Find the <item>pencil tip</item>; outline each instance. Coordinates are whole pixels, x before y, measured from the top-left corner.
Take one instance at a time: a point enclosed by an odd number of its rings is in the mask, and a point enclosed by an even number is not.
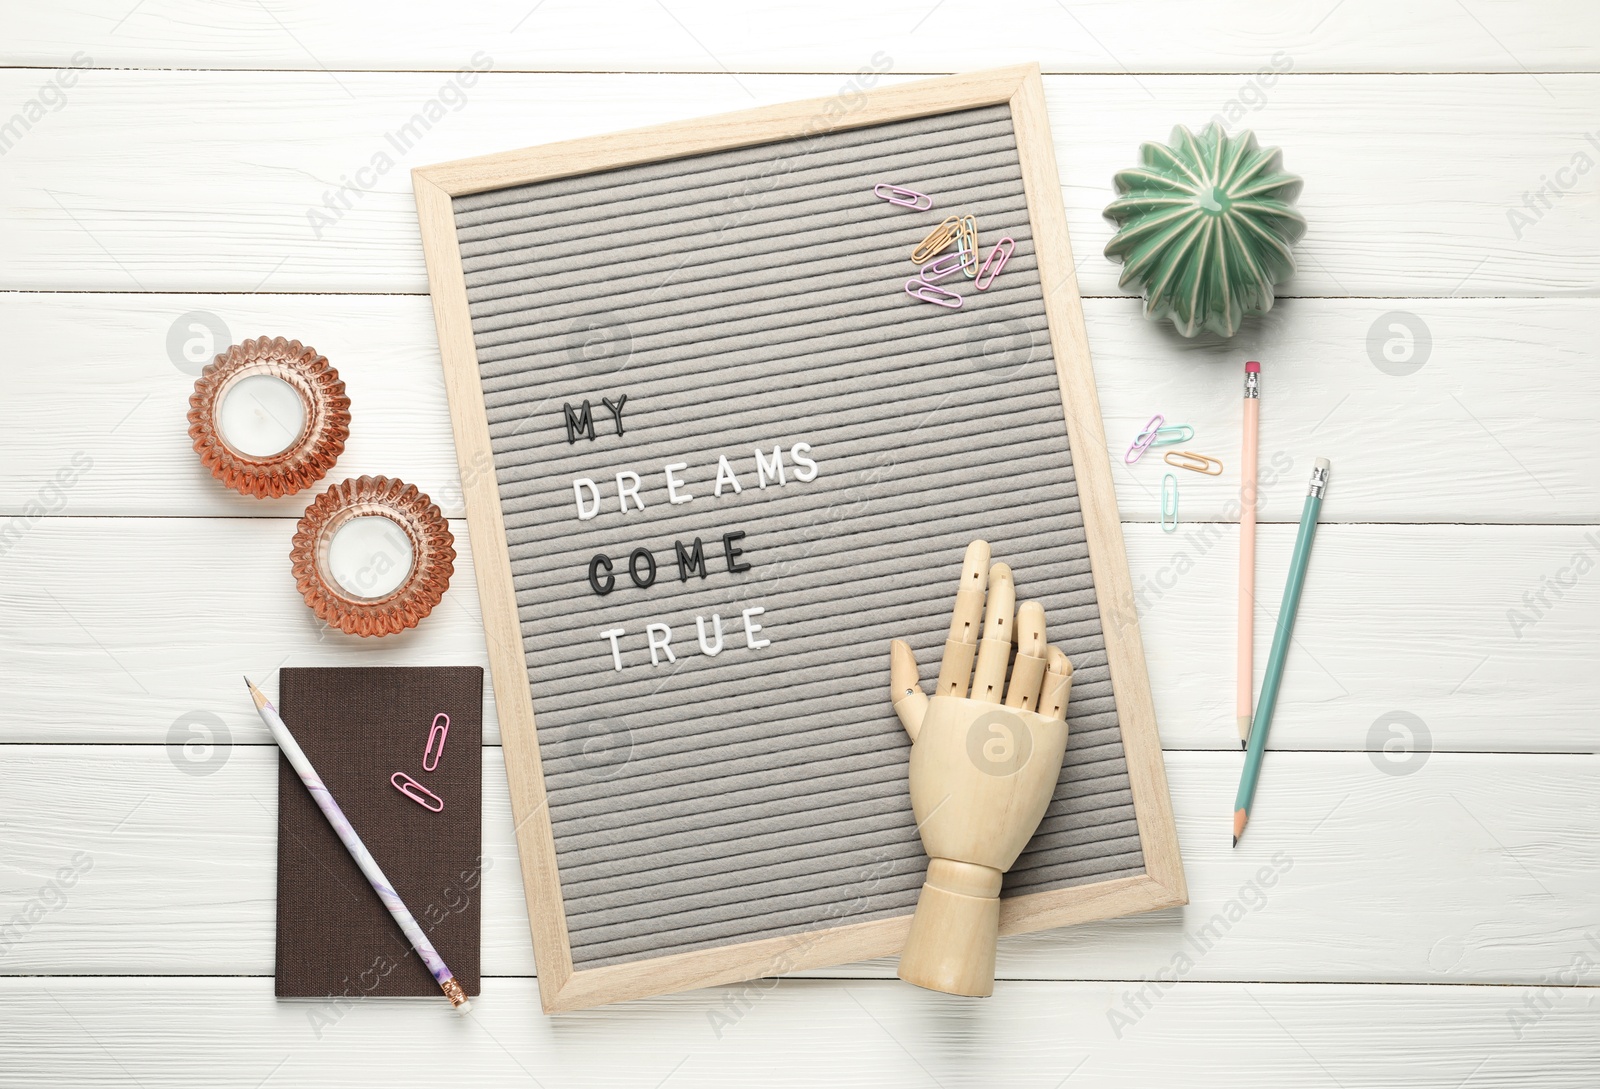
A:
[[[1232,839],[1232,844],[1235,849],[1240,838],[1236,834]]]
[[[264,694],[245,676],[245,681],[249,692],[256,707],[260,710],[267,707],[268,701]]]
[[[1247,750],[1248,746],[1247,742],[1241,738],[1240,745],[1242,750]]]

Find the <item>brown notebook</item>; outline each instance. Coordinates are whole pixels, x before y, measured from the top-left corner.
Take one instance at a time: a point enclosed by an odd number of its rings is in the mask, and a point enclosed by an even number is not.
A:
[[[482,672],[481,667],[286,668],[280,671],[277,709],[358,834],[469,996],[480,991]],[[276,986],[278,997],[439,995],[441,991],[287,762],[280,754]],[[443,811],[431,812],[390,784],[394,772],[406,772],[444,802]],[[432,723],[440,712],[450,715],[448,733],[435,771],[427,772],[422,765]]]

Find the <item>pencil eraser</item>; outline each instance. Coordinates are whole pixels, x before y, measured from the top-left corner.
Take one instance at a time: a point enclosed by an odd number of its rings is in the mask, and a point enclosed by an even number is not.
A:
[[[1247,362],[1245,368],[1247,373],[1261,373],[1261,368],[1260,363],[1252,360]]]
[[[1316,469],[1325,474],[1331,470],[1331,462],[1325,458],[1317,457],[1314,463]]]

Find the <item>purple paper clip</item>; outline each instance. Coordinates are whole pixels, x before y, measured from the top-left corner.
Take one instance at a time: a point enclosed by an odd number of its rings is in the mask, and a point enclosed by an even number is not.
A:
[[[1157,433],[1164,422],[1164,416],[1156,413],[1144,429],[1138,434],[1125,455],[1125,463],[1132,464],[1138,461],[1155,441]]]
[[[391,777],[391,783],[404,795],[431,812],[441,812],[444,807],[444,801],[416,780],[404,772],[396,772]]]
[[[952,252],[944,255],[922,266],[920,276],[922,281],[929,284],[934,284],[960,271],[964,263],[964,254],[960,252]]]
[[[915,298],[946,308],[954,309],[962,307],[962,299],[960,295],[919,278],[906,281],[905,292]]]
[[[927,210],[933,207],[932,198],[925,194],[888,183],[877,183],[873,189],[874,195],[895,205],[920,210]]]
[[[430,772],[436,770],[443,751],[450,723],[448,714],[441,712],[434,717],[427,740],[422,762],[423,770]]]
[[[1015,241],[1008,235],[998,241],[978,271],[975,283],[976,290],[987,291],[1001,271],[1015,248]]]

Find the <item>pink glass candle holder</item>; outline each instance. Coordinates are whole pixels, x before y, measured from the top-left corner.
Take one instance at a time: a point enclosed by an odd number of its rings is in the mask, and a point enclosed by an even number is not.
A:
[[[415,627],[439,603],[453,573],[453,536],[439,508],[415,487],[397,479],[364,476],[332,485],[312,503],[298,523],[291,550],[292,568],[297,587],[318,618],[348,634],[382,636]]]
[[[203,464],[228,487],[258,499],[294,494],[323,478],[339,458],[349,434],[350,402],[336,370],[314,349],[281,337],[262,337],[231,346],[203,370],[190,399],[189,434]]]

